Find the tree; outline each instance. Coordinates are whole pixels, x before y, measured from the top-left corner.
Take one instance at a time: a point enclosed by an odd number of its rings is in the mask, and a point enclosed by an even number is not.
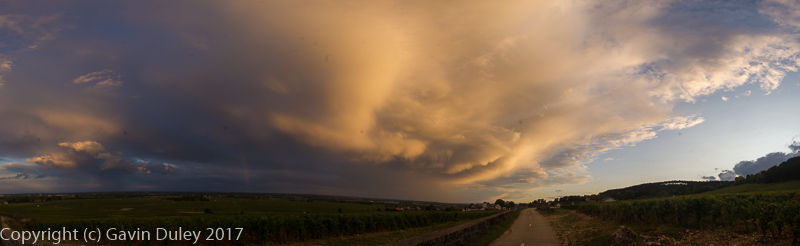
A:
[[[746,181],[745,177],[739,176],[738,176],[734,178],[735,185],[740,185],[745,183]]]
[[[500,205],[501,207],[505,207],[505,201],[501,199],[497,199],[495,203],[496,204]]]
[[[511,207],[509,208],[514,207],[515,207],[515,203],[513,201],[509,201],[508,203],[507,201],[507,207]]]

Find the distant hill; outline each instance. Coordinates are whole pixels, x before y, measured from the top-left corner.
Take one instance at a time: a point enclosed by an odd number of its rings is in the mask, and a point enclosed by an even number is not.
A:
[[[617,200],[624,200],[650,198],[676,196],[703,193],[727,187],[733,186],[735,182],[729,181],[666,181],[662,182],[641,184],[624,188],[608,190],[598,194],[598,197],[611,197]]]
[[[725,194],[738,193],[759,192],[782,191],[793,191],[800,190],[800,180],[778,183],[760,184],[756,183],[742,184],[728,187],[712,191],[707,192],[704,194]]]
[[[661,182],[640,184],[624,188],[608,190],[595,195],[575,196],[567,196],[554,200],[557,202],[581,202],[589,200],[598,201],[605,198],[610,197],[616,200],[623,200],[640,199],[686,195],[703,193],[714,194],[778,191],[789,190],[800,190],[800,157],[794,157],[780,164],[755,174],[748,175],[745,177],[736,177],[734,181],[667,181]]]

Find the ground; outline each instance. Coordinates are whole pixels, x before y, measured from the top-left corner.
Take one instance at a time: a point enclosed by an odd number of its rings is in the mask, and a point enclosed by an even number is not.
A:
[[[506,233],[490,244],[492,246],[515,245],[528,245],[551,246],[559,245],[558,241],[555,238],[552,230],[543,216],[534,209],[525,209],[520,214],[520,215]]]

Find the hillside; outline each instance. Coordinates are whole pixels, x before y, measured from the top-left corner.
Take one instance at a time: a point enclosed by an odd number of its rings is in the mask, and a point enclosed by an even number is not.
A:
[[[666,181],[662,182],[641,184],[624,188],[609,190],[599,193],[599,197],[611,197],[617,200],[624,200],[650,198],[676,196],[703,193],[731,186],[733,186],[733,182],[729,181]]]
[[[716,190],[703,193],[705,194],[732,194],[737,193],[758,192],[781,191],[795,191],[800,190],[800,180],[795,181],[778,183],[760,184],[754,183],[737,185]]]

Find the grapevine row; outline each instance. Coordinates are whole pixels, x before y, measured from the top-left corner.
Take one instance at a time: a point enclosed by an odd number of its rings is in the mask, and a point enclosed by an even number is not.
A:
[[[420,227],[455,221],[477,219],[497,213],[499,211],[476,211],[474,212],[408,212],[386,213],[342,214],[279,214],[257,215],[213,216],[190,216],[147,218],[118,218],[75,220],[39,220],[29,221],[24,225],[28,230],[39,231],[55,228],[78,229],[89,228],[93,229],[98,228],[102,231],[106,231],[111,228],[122,230],[156,231],[157,228],[192,230],[196,231],[208,228],[244,228],[244,232],[238,243],[248,244],[273,242],[282,243],[374,232],[389,231]]]
[[[792,191],[790,192],[775,192],[750,194],[693,195],[689,196],[610,202],[612,203],[593,203],[581,204],[574,206],[578,212],[590,215],[623,222],[665,223],[697,228],[701,227],[728,226],[738,222],[744,222],[745,226],[761,232],[765,238],[769,233],[779,237],[787,227],[796,240],[800,235],[800,192]]]

